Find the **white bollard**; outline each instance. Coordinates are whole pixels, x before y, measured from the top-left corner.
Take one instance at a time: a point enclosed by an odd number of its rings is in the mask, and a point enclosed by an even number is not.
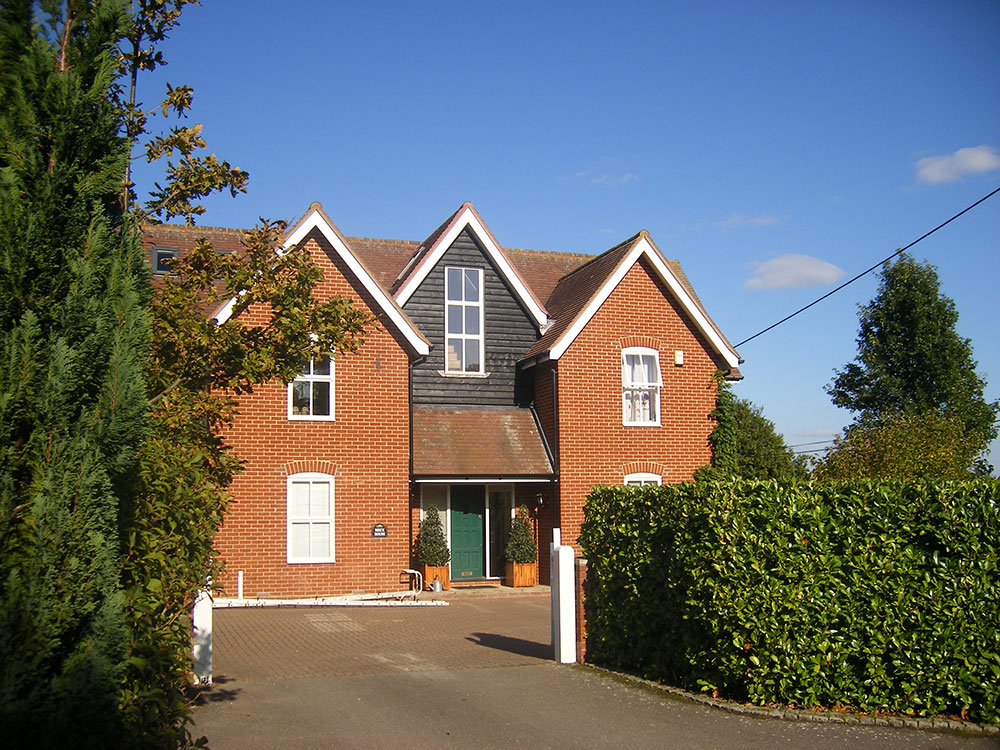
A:
[[[575,556],[572,546],[559,544],[561,535],[557,528],[553,533],[553,543],[551,547],[551,588],[552,638],[555,661],[566,664],[576,663],[576,628],[574,562]]]
[[[206,588],[200,592],[194,604],[192,616],[192,634],[195,684],[212,685],[212,630],[213,624],[212,597]]]

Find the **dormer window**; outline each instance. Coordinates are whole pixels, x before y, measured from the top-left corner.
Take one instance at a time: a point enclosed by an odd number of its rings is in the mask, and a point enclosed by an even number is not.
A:
[[[483,373],[484,348],[483,325],[483,270],[476,268],[445,267],[445,338],[446,342],[445,369],[446,373],[470,373],[479,374]]]
[[[152,266],[154,274],[163,274],[170,273],[171,269],[171,262],[178,257],[178,252],[177,248],[157,246],[152,249]]]
[[[654,349],[642,347],[631,347],[622,350],[622,405],[624,426],[637,425],[655,426],[660,424],[660,390],[662,383],[659,362],[659,352]]]

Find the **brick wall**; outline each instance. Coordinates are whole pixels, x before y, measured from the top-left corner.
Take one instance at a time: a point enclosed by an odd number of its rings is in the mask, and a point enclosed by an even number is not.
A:
[[[714,374],[718,368],[707,343],[643,258],[632,268],[558,362],[558,430],[559,434],[561,526],[563,543],[575,545],[583,519],[583,506],[592,485],[601,483],[621,485],[627,473],[647,472],[662,475],[664,483],[691,480],[694,471],[711,460],[708,436],[714,424],[707,418],[715,399]],[[647,346],[658,350],[663,384],[661,391],[661,426],[622,426],[621,351],[626,346]],[[684,366],[674,366],[674,351],[684,351]]]
[[[335,422],[287,420],[287,387],[274,381],[240,398],[239,415],[227,439],[247,465],[232,487],[233,501],[216,542],[228,568],[222,581],[227,596],[235,596],[237,571],[244,571],[244,596],[296,597],[397,590],[407,587],[399,573],[410,562],[408,356],[390,323],[371,327],[358,354],[338,355],[335,366]],[[334,475],[334,519],[335,563],[288,564],[286,560],[286,484],[289,473],[318,472]],[[305,245],[325,274],[316,291],[317,298],[342,295],[373,314],[378,308],[316,233]],[[249,308],[241,315],[249,322],[259,322],[266,311]],[[372,538],[372,527],[379,522],[387,526],[387,538]]]

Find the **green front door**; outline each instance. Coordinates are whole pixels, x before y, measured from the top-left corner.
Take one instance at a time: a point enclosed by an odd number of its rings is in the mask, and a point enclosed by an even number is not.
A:
[[[485,486],[480,485],[451,485],[451,579],[456,580],[484,577]]]

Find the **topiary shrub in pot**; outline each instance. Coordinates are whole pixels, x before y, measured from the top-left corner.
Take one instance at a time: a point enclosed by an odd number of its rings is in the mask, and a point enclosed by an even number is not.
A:
[[[510,534],[504,550],[504,555],[506,562],[506,585],[515,587],[532,586],[537,585],[537,547],[526,507],[520,506],[512,522]]]
[[[417,562],[423,567],[424,589],[431,590],[431,585],[434,580],[440,580],[444,590],[450,590],[450,578],[449,569],[450,553],[446,541],[439,511],[436,505],[430,504],[425,510],[425,517],[420,526],[417,541]]]

